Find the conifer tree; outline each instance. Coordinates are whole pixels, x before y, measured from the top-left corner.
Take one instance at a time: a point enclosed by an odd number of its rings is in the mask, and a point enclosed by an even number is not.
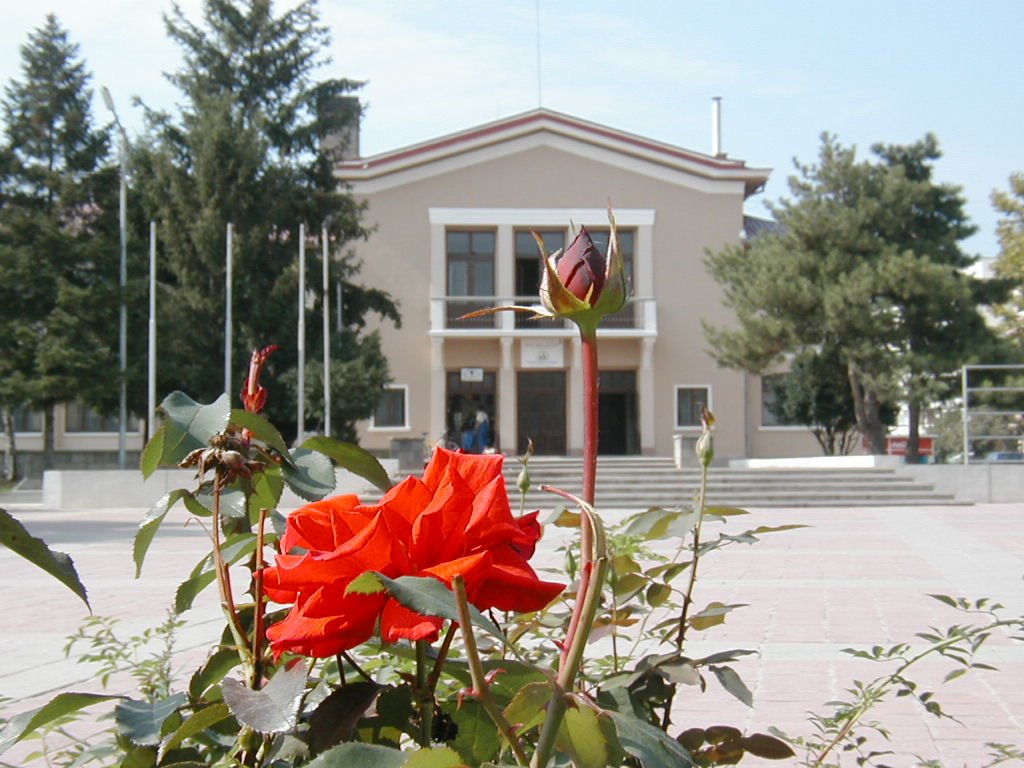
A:
[[[162,244],[161,263],[159,382],[161,390],[182,389],[198,399],[211,400],[223,390],[223,361],[227,223],[233,226],[233,294],[235,387],[252,348],[274,342],[281,347],[268,364],[268,410],[276,422],[285,426],[295,423],[298,225],[304,221],[308,237],[306,285],[312,307],[306,350],[307,359],[319,359],[320,272],[321,228],[328,226],[334,274],[343,282],[343,329],[332,338],[332,375],[336,391],[354,393],[348,403],[336,396],[337,436],[352,437],[353,420],[370,416],[387,378],[387,365],[374,335],[365,333],[368,311],[398,323],[398,310],[386,292],[356,284],[358,264],[345,250],[345,243],[366,236],[362,207],[338,185],[332,170],[341,150],[325,150],[325,139],[358,124],[357,83],[342,79],[315,80],[330,39],[312,0],[277,15],[270,0],[205,0],[200,22],[189,20],[177,5],[165,20],[168,33],[181,49],[184,64],[168,77],[181,90],[180,116],[148,112],[153,137],[135,154],[137,176],[148,214],[158,221]],[[307,387],[311,392],[320,385],[307,374]]]
[[[21,78],[9,81],[1,103],[4,129],[0,161],[0,403],[9,415],[19,405],[44,412],[44,442],[47,467],[53,450],[54,406],[79,398],[87,402],[101,391],[108,390],[117,370],[114,355],[118,336],[114,308],[117,302],[116,246],[110,239],[110,193],[115,177],[102,167],[108,151],[108,132],[94,127],[90,109],[90,77],[77,49],[54,15],[49,15],[21,49]]]

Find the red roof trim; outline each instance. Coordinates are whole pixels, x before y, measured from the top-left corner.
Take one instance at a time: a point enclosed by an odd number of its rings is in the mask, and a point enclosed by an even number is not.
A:
[[[370,158],[349,160],[338,164],[337,168],[368,169],[378,168],[413,157],[510,131],[523,126],[549,121],[592,134],[602,138],[633,145],[642,149],[721,170],[739,170],[747,168],[742,161],[718,159],[697,154],[591,123],[579,121],[564,115],[544,110],[527,113],[463,132],[408,148],[378,155]]]

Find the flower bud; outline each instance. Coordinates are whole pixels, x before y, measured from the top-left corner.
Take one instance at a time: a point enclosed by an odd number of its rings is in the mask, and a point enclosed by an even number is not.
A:
[[[701,410],[702,433],[697,441],[695,450],[702,467],[707,468],[713,460],[714,456],[714,447],[712,431],[715,420],[714,416],[707,408],[702,405]]]
[[[265,389],[259,383],[263,367],[271,354],[278,349],[278,345],[269,345],[260,350],[253,350],[250,360],[250,365],[247,378],[243,385],[240,395],[245,410],[251,413],[259,413],[265,405],[267,394]]]
[[[570,245],[556,261],[556,272],[563,285],[578,299],[592,304],[597,301],[604,286],[606,267],[606,260],[597,249],[585,227],[581,227],[580,231]]]
[[[525,496],[531,488],[531,480],[527,465],[525,463],[518,475],[516,483],[519,491],[521,495]]]

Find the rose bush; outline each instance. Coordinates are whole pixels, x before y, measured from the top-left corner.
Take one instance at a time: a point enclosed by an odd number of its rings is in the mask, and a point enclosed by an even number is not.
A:
[[[365,571],[376,571],[388,577],[430,576],[450,586],[455,574],[463,576],[470,602],[480,609],[531,611],[543,608],[562,591],[564,585],[540,580],[528,561],[542,532],[535,513],[516,518],[512,516],[501,471],[503,457],[496,455],[467,455],[437,448],[421,479],[410,476],[386,493],[377,504],[363,505],[355,495],[345,495],[310,504],[290,514],[275,565],[264,572],[265,594],[274,602],[293,604],[285,619],[267,629],[274,653],[290,652],[324,658],[357,646],[371,637],[379,619],[383,641],[436,639],[443,620],[419,615],[385,594],[348,594],[348,584]]]

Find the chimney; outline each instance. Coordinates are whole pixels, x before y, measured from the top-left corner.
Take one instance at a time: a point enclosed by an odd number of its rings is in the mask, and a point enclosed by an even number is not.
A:
[[[351,160],[360,157],[360,126],[362,110],[358,97],[352,96],[334,96],[324,99],[320,106],[321,116],[335,125],[321,137],[320,145],[321,151],[341,160]]]
[[[721,105],[722,97],[718,96],[712,98],[712,155],[715,157],[725,157],[725,153],[721,150]]]

